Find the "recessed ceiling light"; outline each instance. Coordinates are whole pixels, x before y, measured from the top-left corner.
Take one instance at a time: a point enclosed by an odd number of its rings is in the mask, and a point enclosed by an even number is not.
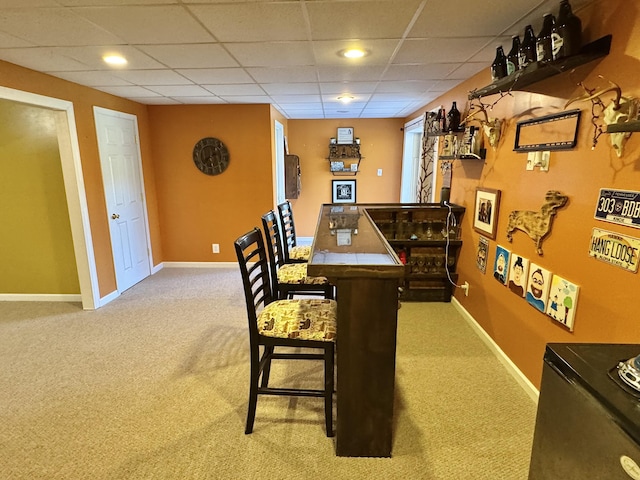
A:
[[[110,65],[117,66],[122,66],[128,64],[127,60],[123,56],[115,54],[107,54],[102,57],[105,62],[106,63]]]
[[[339,55],[344,57],[347,58],[354,59],[361,58],[370,54],[371,53],[367,50],[356,48],[352,48],[354,49],[346,49],[339,52]]]
[[[341,102],[346,104],[351,102],[354,98],[353,96],[346,94],[347,95],[342,95],[338,97],[338,101],[339,99]]]

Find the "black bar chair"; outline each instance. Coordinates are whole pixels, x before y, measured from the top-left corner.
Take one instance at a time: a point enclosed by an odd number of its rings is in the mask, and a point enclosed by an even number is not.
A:
[[[271,289],[267,258],[262,234],[257,227],[237,239],[234,243],[242,277],[247,309],[249,328],[251,368],[249,401],[245,433],[252,433],[255,419],[258,395],[269,395],[319,397],[324,397],[326,433],[328,437],[334,436],[332,411],[334,386],[334,353],[335,349],[337,302],[329,299],[275,299]],[[324,362],[324,386],[323,390],[269,387],[268,383],[272,360],[283,360],[292,359],[320,360]],[[276,347],[298,347],[298,352],[275,352]],[[321,349],[323,353],[310,353],[308,349]],[[264,350],[260,356],[260,346]]]
[[[282,239],[284,258],[285,263],[307,262],[311,252],[311,246],[299,246],[297,243],[293,213],[290,202],[286,201],[277,206],[279,219],[282,230]]]
[[[291,298],[296,295],[309,295],[322,296],[328,299],[334,299],[333,288],[326,277],[307,277],[307,263],[285,263],[281,237],[278,222],[273,210],[261,216],[266,243],[266,249],[268,253],[273,292],[278,299]]]

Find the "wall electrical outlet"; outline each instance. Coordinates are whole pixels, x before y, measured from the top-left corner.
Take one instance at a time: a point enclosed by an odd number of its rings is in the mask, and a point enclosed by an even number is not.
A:
[[[382,176],[383,171],[382,169],[378,169],[377,172],[377,176]]]
[[[214,244],[216,243],[212,244],[212,253],[220,253],[220,249],[219,244]]]

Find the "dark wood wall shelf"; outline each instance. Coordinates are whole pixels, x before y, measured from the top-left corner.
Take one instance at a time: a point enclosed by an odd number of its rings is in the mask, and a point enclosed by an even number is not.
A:
[[[326,159],[330,161],[330,171],[335,176],[356,176],[360,167],[360,163],[363,157],[361,156],[359,143],[345,144],[332,144],[329,145],[329,155]],[[355,164],[355,170],[352,169]]]
[[[629,121],[624,123],[614,124],[608,125],[606,132],[609,133],[637,132],[640,132],[640,120],[633,121]]]
[[[465,210],[464,207],[453,205],[451,211],[454,220],[447,225],[448,207],[435,203],[405,204],[365,205],[371,218],[405,265],[404,277],[401,282],[402,290],[399,299],[407,301],[440,301],[449,302],[453,292],[453,286],[449,279],[456,283],[458,277],[456,270],[457,260],[462,244],[460,237],[460,227]]]
[[[506,92],[510,90],[523,90],[528,86],[553,76],[563,73],[579,66],[608,55],[611,45],[612,35],[608,35],[583,46],[580,53],[572,56],[544,63],[534,62],[529,65],[523,70],[519,70],[484,87],[470,92],[468,96],[470,100],[502,92]]]

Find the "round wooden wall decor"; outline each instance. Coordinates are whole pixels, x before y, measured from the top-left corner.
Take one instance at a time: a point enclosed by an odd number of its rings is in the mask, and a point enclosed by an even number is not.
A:
[[[225,171],[229,164],[230,159],[228,151],[223,142],[218,139],[210,137],[204,137],[195,144],[193,151],[193,159],[196,166],[200,171],[208,175],[218,175]]]

